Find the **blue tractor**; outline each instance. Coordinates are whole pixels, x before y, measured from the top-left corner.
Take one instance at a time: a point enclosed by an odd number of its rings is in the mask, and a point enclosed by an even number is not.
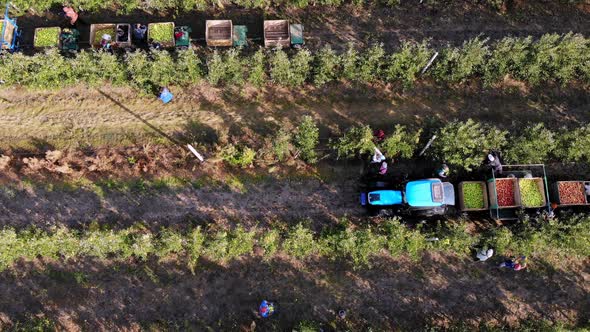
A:
[[[9,16],[10,3],[7,3],[6,6],[4,17],[0,22],[0,52],[8,51],[8,52],[12,53],[18,50],[21,32],[17,24],[16,18],[12,19]]]
[[[360,199],[361,205],[366,207],[370,214],[385,216],[396,214],[404,214],[416,216],[427,216],[444,215],[451,212],[455,204],[455,195],[453,185],[447,182],[443,182],[439,179],[421,179],[423,180],[410,181],[406,183],[403,191],[395,188],[390,188],[386,182],[377,182],[375,186],[365,192],[361,193]]]

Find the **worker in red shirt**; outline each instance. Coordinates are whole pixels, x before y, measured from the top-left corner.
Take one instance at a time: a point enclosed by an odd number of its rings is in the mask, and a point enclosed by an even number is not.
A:
[[[74,26],[78,21],[79,16],[72,7],[66,6],[64,6],[63,9],[64,16],[65,16],[71,26]]]

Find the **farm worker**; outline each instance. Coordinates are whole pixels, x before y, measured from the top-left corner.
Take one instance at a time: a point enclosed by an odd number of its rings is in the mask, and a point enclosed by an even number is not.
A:
[[[270,316],[274,313],[275,309],[275,307],[273,303],[265,300],[264,299],[259,307],[259,313],[261,317],[265,318]]]
[[[146,36],[147,28],[145,25],[137,24],[136,24],[133,30],[133,38],[137,41],[144,41]]]
[[[374,139],[378,142],[380,142],[384,140],[385,136],[385,134],[383,130],[379,129],[380,130],[375,130],[373,134],[374,135]]]
[[[388,166],[387,162],[383,161],[380,168],[379,173],[381,175],[385,175],[387,172]]]
[[[111,41],[112,37],[108,34],[103,34],[101,42],[101,46],[102,50],[108,51],[111,50]]]
[[[173,95],[169,90],[168,88],[164,87],[162,87],[160,91],[159,99],[165,104],[169,102],[173,99]]]
[[[489,153],[487,157],[488,161],[488,166],[490,166],[493,170],[499,174],[502,174],[502,166],[498,156],[494,153]]]
[[[526,260],[526,256],[521,256],[520,259],[509,259],[503,262],[499,265],[500,268],[505,267],[512,269],[515,271],[518,271],[526,268],[527,267]]]
[[[65,16],[69,21],[70,25],[74,26],[73,25],[78,21],[78,15],[74,10],[73,8],[68,6],[64,6],[63,8],[63,12]]]
[[[150,49],[151,48],[155,50],[161,50],[162,47],[160,43],[155,41],[154,41],[151,37],[148,42],[149,42]]]
[[[385,157],[377,147],[374,148],[375,152],[372,158],[372,163],[378,163],[382,162],[386,159]]]
[[[476,253],[476,258],[480,261],[485,261],[493,256],[494,251],[493,249],[489,249],[485,250],[483,247],[481,250]]]
[[[442,164],[440,168],[436,171],[437,176],[441,178],[445,178],[447,177],[449,172],[449,168],[446,164]]]

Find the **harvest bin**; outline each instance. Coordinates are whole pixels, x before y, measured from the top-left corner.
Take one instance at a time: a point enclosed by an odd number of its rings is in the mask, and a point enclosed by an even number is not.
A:
[[[175,46],[174,29],[174,22],[162,22],[160,23],[150,23],[148,26],[148,39],[153,38],[155,42],[159,42],[163,47],[168,48]],[[164,27],[170,32],[169,36],[165,36],[162,39],[154,38],[153,33],[155,27],[160,27],[160,28]]]
[[[264,28],[264,47],[290,47],[290,35],[289,22],[286,20],[265,20],[263,28]]]
[[[485,181],[466,181],[459,183],[458,188],[459,206],[461,211],[483,211],[488,209],[489,205],[488,201],[487,188]],[[466,184],[477,184],[481,185],[481,194],[483,198],[483,206],[479,208],[466,208],[463,189]]]
[[[545,187],[544,182],[542,178],[520,178],[518,179],[519,187],[518,193],[520,204],[525,208],[537,208],[542,207],[547,205],[547,202],[545,192]],[[541,196],[542,202],[540,205],[537,205],[525,206],[523,202],[523,198],[522,193],[520,189],[520,183],[523,181],[533,181],[537,186],[539,192]]]
[[[34,37],[33,46],[38,49],[41,48],[52,47],[56,47],[60,46],[60,40],[61,28],[59,27],[42,27],[40,28],[36,28],[34,31]],[[50,29],[54,29],[56,30],[55,39],[55,44],[50,46],[38,46],[37,38],[41,31],[48,30],[52,30]]]
[[[116,24],[112,23],[104,23],[102,24],[92,24],[90,27],[90,37],[89,44],[94,48],[100,48],[101,46],[102,34],[110,34],[112,42],[115,42],[116,34]]]
[[[519,190],[517,178],[497,178],[494,183],[494,179],[489,179],[487,185],[489,197],[489,204],[490,208],[495,209],[515,208],[521,206]],[[501,181],[509,181],[512,186],[514,198],[514,205],[498,206],[496,194],[496,183]]]
[[[207,46],[232,46],[233,43],[232,22],[231,20],[207,20],[205,33]]]
[[[559,181],[554,183],[552,187],[552,196],[556,199],[556,203],[563,206],[588,205],[588,199],[586,195],[584,185],[588,182],[580,181]],[[560,188],[560,184],[563,186],[567,186],[578,187],[571,189],[576,192],[579,198],[578,202],[576,202],[569,200],[568,201],[569,197],[563,197],[563,187]]]

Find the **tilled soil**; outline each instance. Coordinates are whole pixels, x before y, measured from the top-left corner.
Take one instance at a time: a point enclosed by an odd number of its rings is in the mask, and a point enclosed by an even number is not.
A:
[[[517,272],[497,269],[496,262],[474,262],[448,254],[429,253],[418,263],[402,258],[394,259],[383,257],[375,259],[373,268],[354,270],[343,263],[314,259],[304,262],[290,260],[279,256],[267,262],[256,255],[221,265],[203,261],[194,276],[181,263],[174,260],[148,263],[95,261],[90,259],[64,262],[44,261],[18,263],[13,269],[0,273],[0,328],[10,326],[13,322],[33,315],[50,318],[66,331],[90,330],[95,331],[138,331],[142,328],[160,330],[180,330],[251,331],[290,330],[301,320],[312,320],[321,322],[325,330],[363,330],[369,326],[381,330],[420,330],[427,326],[446,326],[459,323],[466,327],[482,324],[515,326],[521,321],[549,320],[573,324],[586,324],[590,310],[590,261],[571,260],[559,268],[540,262],[532,262],[528,270]],[[263,320],[256,317],[256,307],[262,299],[275,301],[279,309],[273,317]],[[347,310],[346,321],[335,318],[339,309]]]

